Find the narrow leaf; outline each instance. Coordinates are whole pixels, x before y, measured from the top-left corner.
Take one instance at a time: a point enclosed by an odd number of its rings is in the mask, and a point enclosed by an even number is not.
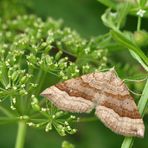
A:
[[[111,33],[114,39],[128,49],[132,50],[133,51],[142,59],[146,66],[147,64],[148,66],[148,58],[147,57],[139,47],[138,47],[128,39],[120,32],[116,30],[111,30]]]

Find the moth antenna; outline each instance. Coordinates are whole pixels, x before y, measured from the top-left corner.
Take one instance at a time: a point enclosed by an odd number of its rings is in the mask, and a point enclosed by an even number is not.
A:
[[[114,65],[112,68],[108,68],[100,69],[99,72],[105,72],[111,70],[115,70],[115,69]]]
[[[130,82],[142,82],[146,80],[147,80],[148,77],[143,78],[138,80],[130,79],[123,79],[124,82],[127,82],[125,81]]]
[[[111,71],[112,70],[116,75],[118,78],[118,74],[116,70],[115,71],[115,66],[114,66],[109,70]]]
[[[129,91],[133,94],[137,96],[141,96],[143,94],[137,93],[133,91],[128,88]]]

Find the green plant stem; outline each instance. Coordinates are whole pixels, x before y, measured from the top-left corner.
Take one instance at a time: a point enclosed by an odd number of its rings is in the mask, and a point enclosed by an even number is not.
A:
[[[137,31],[140,31],[141,25],[141,18],[142,17],[138,16],[137,29]]]
[[[26,133],[26,122],[24,120],[20,120],[18,124],[18,129],[16,143],[15,148],[23,148],[24,146],[25,137]]]
[[[145,110],[148,103],[148,78],[147,81],[145,85],[145,88],[144,89],[141,97],[138,104],[139,111],[141,114],[143,118],[145,111]]]
[[[19,121],[18,120],[18,118],[17,117],[11,118],[13,117],[7,118],[9,117],[0,117],[0,125],[3,124],[9,124],[15,122]]]
[[[144,89],[142,93],[142,95],[139,101],[138,106],[139,111],[142,116],[144,116],[144,112],[148,102],[148,79],[145,85]],[[134,137],[125,137],[125,138],[122,144],[121,148],[131,148],[134,142]]]
[[[4,107],[0,105],[0,111],[2,111],[6,116],[10,117],[14,117],[14,115]]]
[[[125,137],[125,138],[122,144],[121,148],[132,148],[134,142],[134,138],[130,137]]]

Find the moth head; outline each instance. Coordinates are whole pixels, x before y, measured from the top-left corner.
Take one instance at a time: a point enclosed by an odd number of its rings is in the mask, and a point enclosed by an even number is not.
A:
[[[40,95],[44,97],[46,97],[50,95],[51,95],[50,89],[48,88],[46,89],[42,92],[41,93]]]

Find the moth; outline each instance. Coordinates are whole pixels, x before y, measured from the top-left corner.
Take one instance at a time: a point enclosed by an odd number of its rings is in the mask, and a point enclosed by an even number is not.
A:
[[[42,96],[46,97],[58,108],[65,111],[71,112],[84,113],[88,113],[95,109],[95,113],[98,118],[110,129],[114,132],[121,135],[128,136],[143,137],[145,128],[144,124],[137,107],[136,104],[127,87],[121,79],[117,76],[116,72],[113,68],[106,72],[96,72],[80,76],[80,77],[70,79],[58,84],[52,86],[44,90],[41,94]]]

